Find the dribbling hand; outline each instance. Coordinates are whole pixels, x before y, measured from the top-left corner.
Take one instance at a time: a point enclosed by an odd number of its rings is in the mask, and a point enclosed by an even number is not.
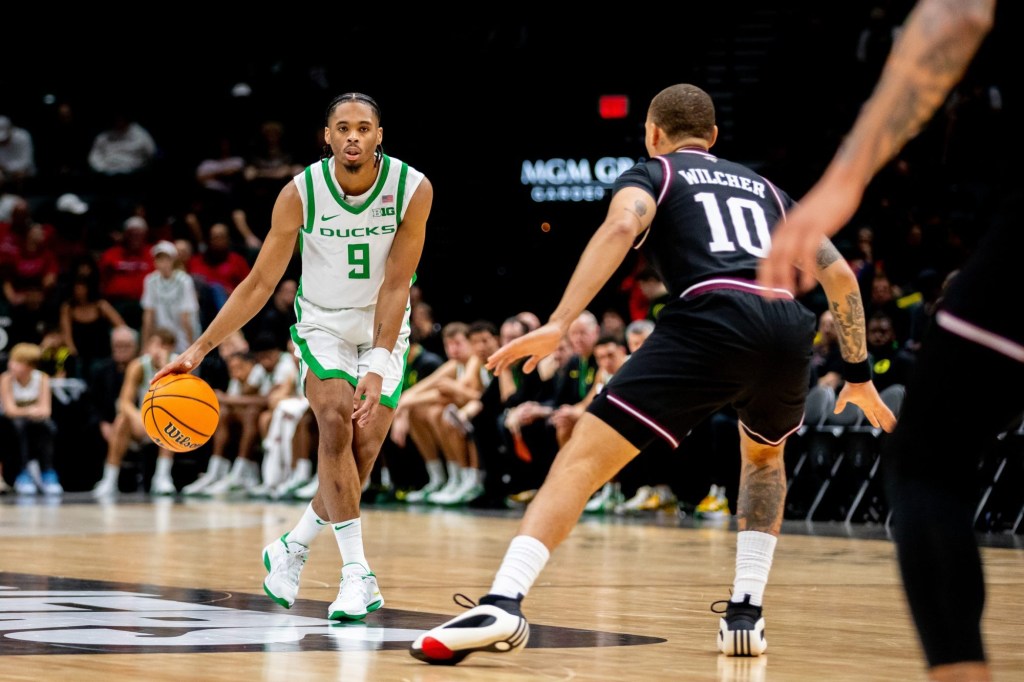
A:
[[[561,324],[550,322],[535,330],[510,342],[491,355],[487,360],[486,367],[496,375],[501,373],[521,358],[530,356],[523,367],[524,372],[529,373],[533,371],[541,360],[555,351],[558,345],[565,334],[565,330]]]
[[[205,353],[199,349],[198,345],[194,344],[182,353],[158,370],[151,381],[151,386],[164,376],[171,374],[184,374],[194,372],[200,365],[205,357]]]

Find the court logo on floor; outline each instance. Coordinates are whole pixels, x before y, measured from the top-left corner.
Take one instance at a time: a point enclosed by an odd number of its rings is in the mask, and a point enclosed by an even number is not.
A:
[[[424,631],[446,620],[450,615],[411,612],[386,607],[360,622],[335,624],[325,618],[327,603],[300,600],[288,611],[276,605],[263,595],[52,577],[0,572],[0,654],[38,654],[220,652],[236,651],[371,650],[404,649]],[[532,624],[529,648],[565,648],[627,646],[665,642],[661,638]]]

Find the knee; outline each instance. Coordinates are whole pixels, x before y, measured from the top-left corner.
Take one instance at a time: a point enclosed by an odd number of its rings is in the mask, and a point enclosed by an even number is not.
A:
[[[320,432],[321,440],[330,443],[334,443],[338,445],[335,450],[340,451],[342,444],[346,444],[351,442],[352,430],[351,421],[348,419],[337,410],[326,410],[321,413],[317,413],[316,417]]]
[[[782,445],[772,446],[757,443],[752,441],[748,441],[743,449],[743,458],[744,462],[759,468],[776,465],[780,465],[783,461],[783,455],[784,449]]]

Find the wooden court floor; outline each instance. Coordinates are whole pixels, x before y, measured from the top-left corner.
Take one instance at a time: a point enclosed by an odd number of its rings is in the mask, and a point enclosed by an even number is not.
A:
[[[516,525],[517,513],[487,514],[432,509],[366,508],[363,515],[368,555],[387,604],[360,624],[331,626],[324,616],[336,593],[340,562],[335,538],[325,533],[314,543],[297,604],[287,611],[263,596],[261,547],[290,528],[303,507],[293,504],[124,498],[117,504],[94,504],[85,495],[68,495],[60,502],[2,499],[0,513],[0,680],[342,680],[346,681],[541,680],[633,680],[758,681],[922,680],[924,670],[899,585],[892,544],[887,540],[821,536],[796,526],[780,540],[766,598],[768,653],[758,660],[719,657],[715,645],[717,619],[708,606],[727,597],[733,571],[734,533],[726,527],[699,527],[664,517],[657,523],[586,518],[555,554],[523,606],[533,629],[530,648],[516,656],[474,655],[456,668],[430,667],[408,656],[407,646],[418,633],[461,611],[451,600],[456,591],[475,598],[485,592]],[[1009,546],[984,548],[989,584],[985,628],[997,680],[1024,680],[1024,550],[1005,539]]]

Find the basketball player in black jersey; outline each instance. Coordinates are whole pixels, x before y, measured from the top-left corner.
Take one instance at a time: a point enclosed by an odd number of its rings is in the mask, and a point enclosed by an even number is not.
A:
[[[567,537],[592,493],[648,445],[660,439],[675,447],[695,425],[725,406],[734,406],[740,420],[742,465],[735,582],[719,626],[719,649],[728,655],[757,656],[765,651],[762,599],[783,514],[786,489],[783,450],[786,439],[802,424],[816,317],[787,291],[767,292],[753,281],[758,263],[770,250],[770,230],[793,205],[788,196],[752,170],[708,153],[717,136],[712,100],[702,89],[686,84],[666,88],[651,101],[646,122],[646,148],[652,159],[637,165],[617,179],[606,219],[589,242],[559,304],[546,325],[504,346],[489,358],[488,367],[497,373],[523,356],[527,373],[555,349],[571,324],[614,273],[632,247],[642,247],[674,298],[662,310],[653,333],[591,404],[553,464],[546,481],[528,508],[491,588],[476,607],[416,639],[411,648],[413,656],[431,663],[452,664],[477,651],[506,652],[524,647],[530,630],[519,606],[553,550]],[[890,431],[896,419],[874,390],[867,364],[864,311],[854,274],[829,240],[822,240],[814,267],[838,323],[848,381],[838,401],[837,411],[851,401],[861,407],[873,425]],[[787,297],[787,303],[778,304],[765,294]]]
[[[898,557],[907,597],[933,680],[990,680],[980,624],[985,598],[984,576],[974,528],[978,455],[1024,408],[1024,396],[1018,388],[1024,381],[1024,319],[1015,293],[1020,291],[1020,260],[1024,245],[1020,133],[1014,130],[1000,138],[998,155],[1015,161],[993,182],[992,221],[981,243],[952,281],[923,343],[898,426],[882,454]],[[920,0],[911,12],[874,91],[824,175],[776,233],[771,258],[762,264],[758,280],[767,287],[794,287],[793,262],[808,262],[823,236],[834,234],[852,218],[870,181],[930,119],[960,79],[990,32],[987,48],[1013,55],[1019,34],[1020,3],[1003,2],[997,19],[994,0]],[[992,394],[988,386],[994,375],[1015,389],[989,401],[978,397]],[[1018,131],[1020,120],[1007,109],[1002,113]],[[1016,105],[1015,93],[1003,91],[1008,108]],[[1015,80],[1009,76],[1003,83],[1010,90]],[[1006,63],[999,54],[989,64]]]

